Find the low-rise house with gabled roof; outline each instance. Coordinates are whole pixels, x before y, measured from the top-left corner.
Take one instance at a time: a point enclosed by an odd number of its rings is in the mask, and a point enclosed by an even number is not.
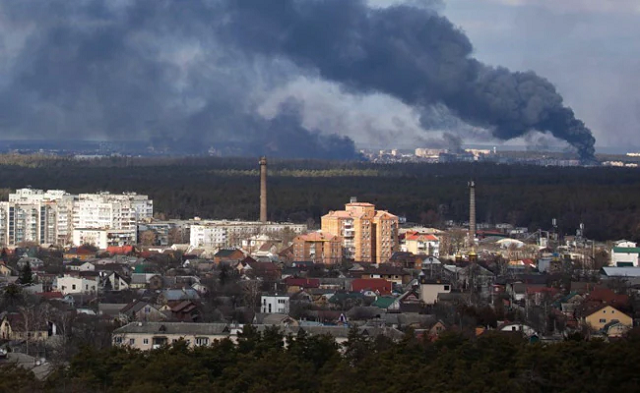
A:
[[[588,305],[580,312],[584,317],[583,322],[594,331],[600,331],[604,329],[606,325],[614,321],[623,325],[631,327],[633,326],[633,322],[632,318],[621,311],[609,305],[603,304],[598,305]]]
[[[164,321],[169,320],[169,316],[161,311],[159,307],[149,301],[137,300],[122,308],[119,312],[121,319],[130,322],[136,321],[141,322],[149,321],[152,322]]]
[[[200,301],[200,297],[198,293],[195,289],[188,287],[184,288],[178,289],[166,289],[162,291],[158,297],[157,302],[159,304],[172,306],[186,300],[191,301],[198,302]]]

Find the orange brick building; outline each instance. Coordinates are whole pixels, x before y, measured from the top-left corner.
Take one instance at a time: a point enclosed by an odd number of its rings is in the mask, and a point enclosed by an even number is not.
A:
[[[315,263],[329,265],[342,262],[342,247],[340,238],[332,234],[320,232],[316,232],[298,236],[293,241],[293,252],[295,261],[311,261]]]
[[[384,211],[375,210],[375,205],[356,201],[353,197],[351,202],[345,205],[345,210],[333,211],[322,217],[322,232],[331,234],[341,239],[344,257],[350,259],[361,262],[382,263],[388,262],[392,254],[399,249],[398,233],[399,217]]]

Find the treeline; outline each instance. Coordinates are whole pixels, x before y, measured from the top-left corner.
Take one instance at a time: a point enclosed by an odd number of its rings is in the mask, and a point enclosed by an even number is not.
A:
[[[446,220],[467,221],[469,212],[467,182],[473,177],[476,182],[478,220],[493,223],[505,222],[534,229],[549,229],[553,218],[557,219],[560,233],[574,234],[580,223],[584,223],[587,237],[598,240],[627,238],[640,241],[640,171],[632,168],[570,168],[487,164],[376,164],[360,162],[301,160],[269,160],[269,218],[274,221],[319,222],[321,216],[331,210],[341,209],[352,195],[421,224],[439,226]],[[65,158],[55,160],[50,157],[0,156],[1,197],[11,189],[24,187],[65,189],[73,193],[106,190],[114,192],[131,191],[147,194],[154,199],[155,210],[165,218],[188,218],[192,217],[258,219],[259,182],[256,159],[187,157],[183,158],[132,158],[114,157],[80,162]]]
[[[524,393],[545,392],[631,392],[640,390],[640,340],[634,336],[611,343],[578,340],[552,344],[530,343],[518,336],[507,334],[490,334],[470,339],[454,333],[446,333],[435,341],[415,339],[413,333],[397,343],[383,337],[369,338],[353,332],[342,348],[329,336],[308,336],[302,333],[295,337],[285,338],[275,329],[260,333],[247,327],[237,346],[227,340],[190,350],[184,342],[149,352],[118,348],[98,350],[86,348],[73,359],[67,367],[58,369],[44,381],[38,381],[29,373],[14,367],[1,368],[0,391],[15,392],[200,392],[209,391],[269,393],[319,392],[487,392]]]

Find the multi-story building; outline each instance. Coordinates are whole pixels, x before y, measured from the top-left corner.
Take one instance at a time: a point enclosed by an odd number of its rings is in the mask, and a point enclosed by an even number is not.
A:
[[[11,246],[26,242],[34,242],[40,244],[49,244],[68,245],[73,243],[72,233],[77,229],[97,229],[132,232],[124,237],[136,241],[137,223],[139,219],[149,218],[153,217],[153,202],[146,196],[133,193],[118,195],[106,193],[72,195],[61,190],[48,190],[20,189],[9,195],[9,201],[0,202],[0,245]],[[120,231],[112,243],[120,245],[122,237]]]
[[[342,262],[342,241],[340,237],[331,234],[320,232],[315,232],[298,236],[293,241],[293,253],[295,261],[311,261],[315,263],[329,265]]]
[[[426,255],[433,256],[437,258],[439,257],[439,249],[440,243],[438,237],[432,234],[427,234],[417,233],[406,233],[405,238],[405,251],[410,252],[416,255]]]
[[[345,210],[333,211],[322,217],[322,232],[341,237],[344,257],[356,261],[378,263],[384,263],[388,261],[393,253],[398,250],[398,230],[399,222],[398,217],[385,211],[376,210],[374,205],[370,203],[357,202],[353,197],[351,202],[345,205]]]
[[[307,226],[304,224],[261,222],[257,221],[199,220],[195,220],[190,226],[190,245],[193,247],[207,247],[211,248],[224,247],[241,247],[242,241],[259,234],[274,235],[286,231],[288,231],[295,235],[303,233],[307,231]]]

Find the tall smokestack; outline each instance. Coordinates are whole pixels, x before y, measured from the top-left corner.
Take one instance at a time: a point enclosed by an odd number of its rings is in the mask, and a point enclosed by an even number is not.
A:
[[[265,156],[261,157],[259,162],[260,166],[260,222],[267,222],[267,160]]]
[[[475,193],[475,184],[473,180],[469,182],[470,207],[469,228],[469,242],[470,246],[473,246],[475,242],[476,230],[476,216]]]

